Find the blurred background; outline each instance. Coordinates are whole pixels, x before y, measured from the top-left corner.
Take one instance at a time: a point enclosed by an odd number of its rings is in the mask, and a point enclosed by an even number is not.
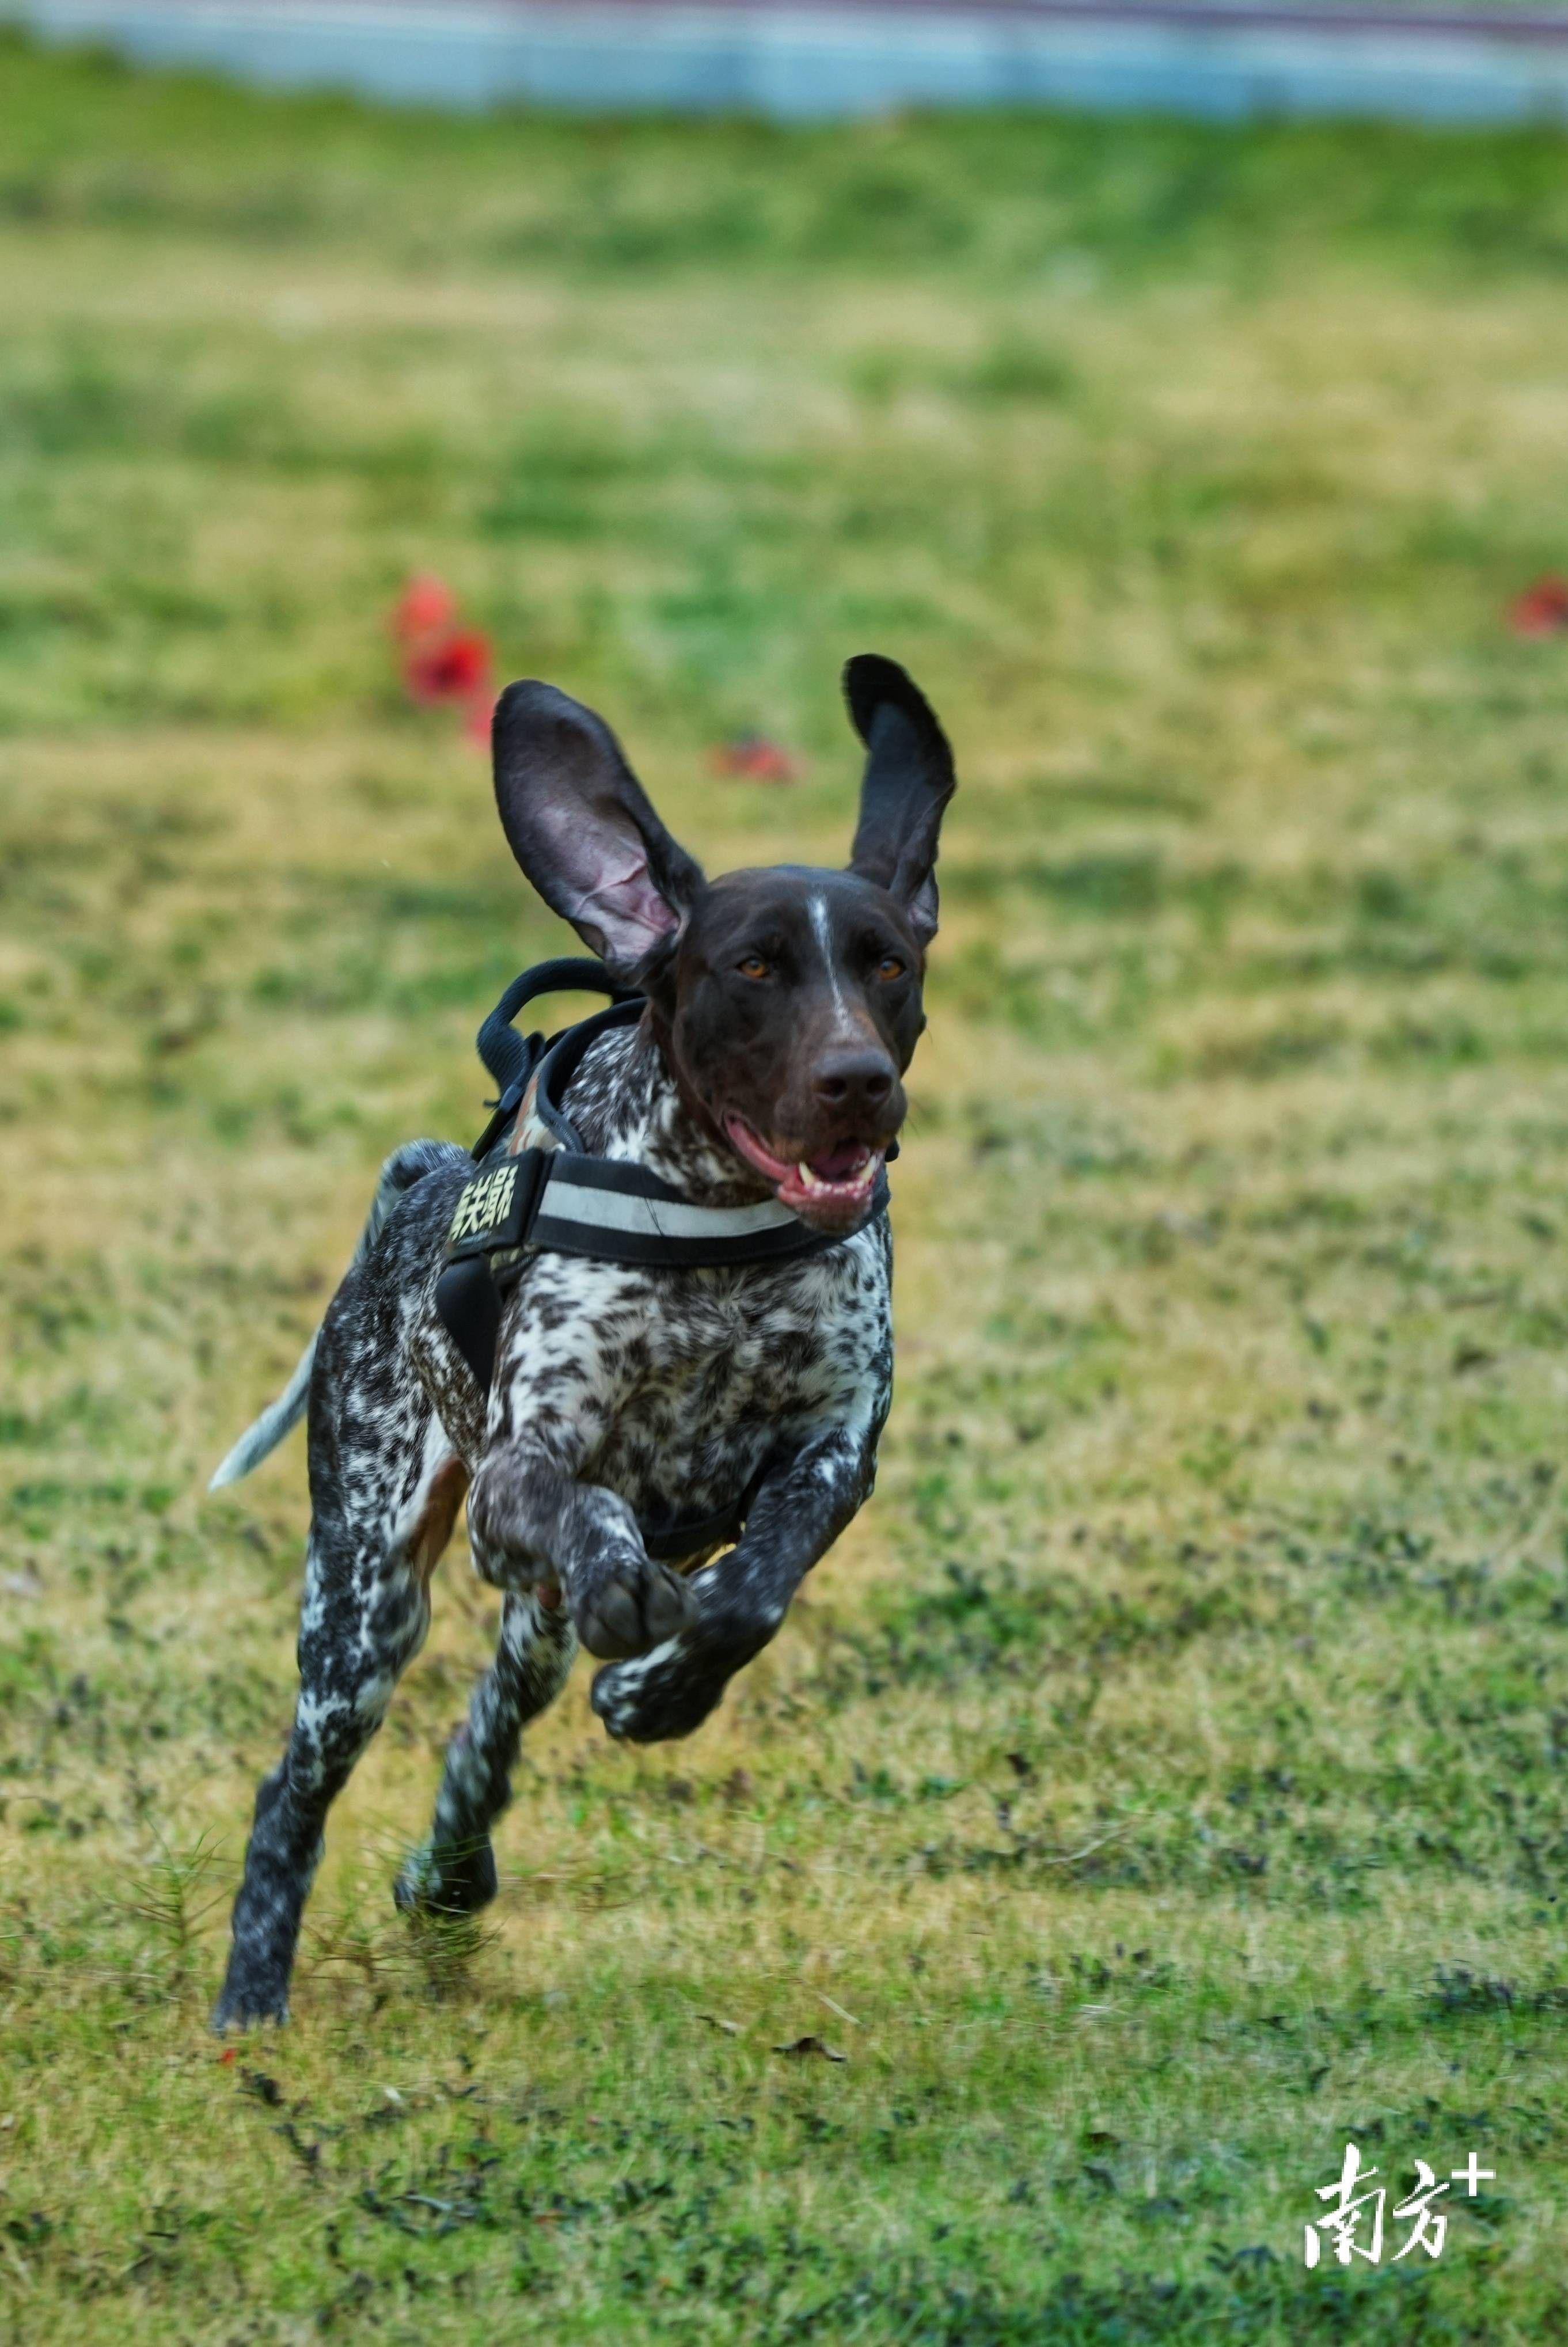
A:
[[[648,107],[690,113],[745,110],[784,119],[853,116],[900,106],[1052,105],[1232,118],[1303,114],[1442,121],[1560,119],[1566,92],[1562,12],[1513,0],[1454,0],[1425,7],[1410,0],[6,0],[6,10],[55,40],[100,36],[142,62],[210,65],[262,86],[338,86],[384,99],[466,108],[519,100],[598,111]]]
[[[1034,6],[960,10],[37,4],[0,41],[0,2221],[17,2340],[297,2339],[339,2322],[409,2339],[1536,2342],[1563,2329],[1563,1512],[1559,1499],[1568,1157],[1568,151],[1556,127],[1561,26],[1536,13]],[[863,649],[910,666],[959,755],[912,1132],[896,1174],[900,1382],[877,1494],[712,1724],[669,1751],[610,1747],[576,1679],[521,1764],[496,1913],[465,1942],[411,1936],[387,1896],[496,1623],[460,1553],[442,1571],[432,1640],[333,1819],[288,2039],[221,2060],[202,2032],[255,1784],[287,1727],[305,1499],[300,1444],[212,1500],[210,1469],[289,1372],[347,1259],[384,1154],[419,1132],[469,1139],[484,1122],[473,1032],[516,969],[560,944],[495,825],[483,733],[500,682],[543,674],[604,712],[673,828],[707,866],[845,856],[857,773],[836,675]],[[1479,2155],[1497,2179],[1420,2271],[1303,2274],[1300,2229],[1352,2137],[1399,2173]]]

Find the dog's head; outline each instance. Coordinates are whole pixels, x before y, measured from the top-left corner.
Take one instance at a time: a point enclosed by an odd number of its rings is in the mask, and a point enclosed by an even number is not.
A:
[[[500,698],[494,726],[496,791],[502,824],[524,874],[620,980],[647,991],[659,1040],[687,1106],[708,1134],[804,1219],[824,1230],[848,1230],[861,1218],[907,1107],[901,1080],[925,1021],[920,997],[926,952],[937,928],[936,860],[940,817],[956,784],[950,749],[931,709],[902,668],[878,656],[860,656],[844,672],[849,712],[866,750],[859,822],[846,871],[786,866],[731,873],[711,881],[663,826],[602,720],[564,693],[535,681],[513,683]]]

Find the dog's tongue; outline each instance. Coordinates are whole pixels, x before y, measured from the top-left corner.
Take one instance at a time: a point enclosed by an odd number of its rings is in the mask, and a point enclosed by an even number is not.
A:
[[[850,1180],[863,1170],[871,1153],[864,1143],[846,1142],[822,1154],[807,1161],[812,1174],[820,1181],[835,1184]]]

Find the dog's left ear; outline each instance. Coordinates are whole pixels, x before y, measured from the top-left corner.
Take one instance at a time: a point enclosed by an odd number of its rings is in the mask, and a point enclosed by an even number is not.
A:
[[[630,980],[654,948],[678,929],[705,882],[701,868],[670,835],[632,774],[611,731],[593,712],[548,684],[528,679],[507,686],[496,709],[492,732],[496,798],[506,836],[525,875],[551,907],[569,921],[618,979]]]
[[[851,658],[844,671],[844,689],[851,718],[868,752],[850,869],[887,890],[903,905],[922,947],[928,945],[938,927],[938,895],[934,871],[942,814],[957,785],[951,749],[927,702],[901,666],[878,655]]]

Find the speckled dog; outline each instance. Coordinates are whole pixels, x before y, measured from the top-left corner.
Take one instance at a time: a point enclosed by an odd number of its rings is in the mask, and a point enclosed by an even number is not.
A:
[[[590,1153],[642,1163],[695,1204],[727,1207],[776,1199],[834,1243],[793,1261],[676,1269],[536,1254],[507,1296],[487,1399],[434,1307],[446,1239],[473,1160],[454,1145],[419,1141],[390,1159],[359,1251],[288,1391],[237,1446],[215,1481],[243,1474],[308,1407],[312,1521],[298,1653],[302,1691],[284,1757],[259,1790],[216,2026],[283,2018],[302,1910],[320,1855],[326,1812],[377,1727],[429,1624],[429,1582],[466,1494],[476,1569],[505,1594],[498,1650],[448,1751],[431,1836],[395,1886],[400,1905],[451,1912],[478,1909],[497,1890],[488,1829],[507,1802],[521,1728],[562,1689],[579,1642],[601,1659],[591,1702],[611,1735],[641,1742],[687,1735],[713,1709],[728,1679],[777,1632],[795,1588],[868,1496],[891,1388],[890,1235],[877,1202],[883,1161],[907,1112],[901,1081],[921,1029],[924,956],[937,927],[937,834],[955,782],[949,747],[926,701],[895,663],[867,655],[845,671],[850,713],[867,751],[859,821],[847,872],[785,866],[708,880],[663,827],[601,721],[552,687],[517,683],[502,697],[495,725],[496,790],[503,827],[526,876],[621,980],[647,995],[642,1018],[597,1040],[564,1102]],[[685,1578],[649,1556],[644,1527],[733,1506],[751,1493],[739,1542]],[[524,1099],[511,1146],[539,1142]]]

